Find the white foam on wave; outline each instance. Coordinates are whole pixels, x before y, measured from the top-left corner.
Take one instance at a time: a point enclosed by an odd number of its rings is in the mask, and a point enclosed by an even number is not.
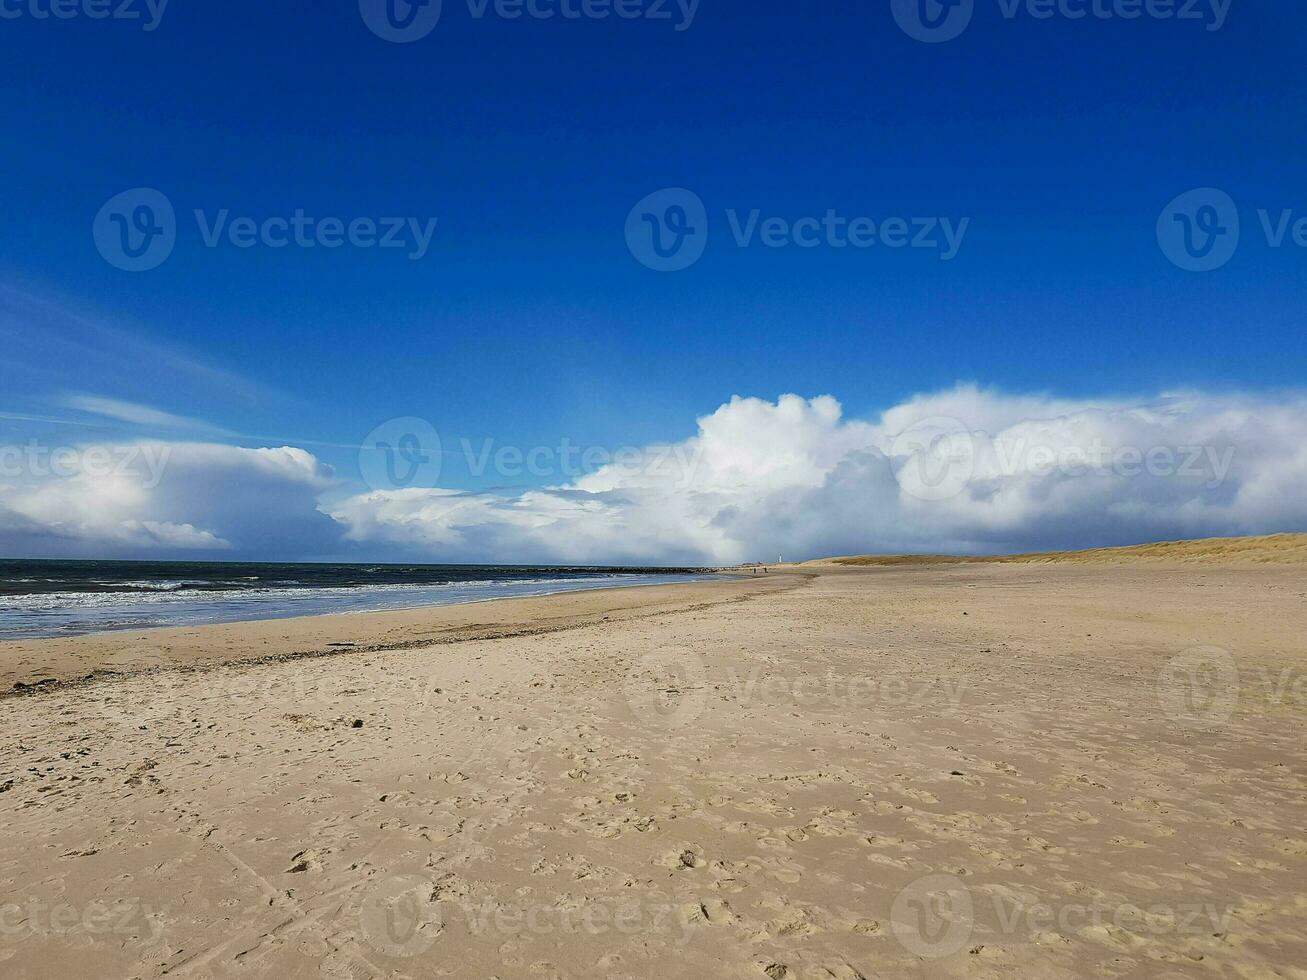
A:
[[[706,576],[629,573],[565,577],[507,578],[464,581],[353,586],[244,588],[227,590],[177,588],[171,591],[69,592],[0,596],[0,638],[27,638],[124,629],[277,618],[330,613],[367,612],[481,601],[497,598],[541,596],[555,593],[647,584],[701,580]]]

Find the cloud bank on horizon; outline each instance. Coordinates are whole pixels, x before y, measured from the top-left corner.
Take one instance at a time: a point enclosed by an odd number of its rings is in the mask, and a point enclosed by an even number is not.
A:
[[[16,447],[0,447],[0,554],[34,557],[119,557],[681,564],[713,564],[871,552],[999,552],[1103,546],[1175,538],[1307,530],[1307,397],[1188,392],[1147,398],[1071,399],[1004,393],[963,385],[896,404],[873,421],[846,418],[834,397],[785,395],[774,401],[736,397],[698,421],[698,433],[678,445],[650,447],[563,485],[504,495],[427,487],[348,492],[328,467],[303,448],[245,448],[202,442],[147,441],[76,446],[55,465],[34,466]]]

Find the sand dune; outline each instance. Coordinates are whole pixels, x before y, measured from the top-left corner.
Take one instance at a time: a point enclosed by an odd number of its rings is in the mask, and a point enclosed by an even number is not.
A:
[[[1220,565],[1307,564],[1307,534],[1278,534],[1262,536],[1187,540],[1111,548],[998,556],[894,555],[869,555],[825,558],[803,563],[810,566],[837,565],[846,566],[937,565],[966,563],[1009,564],[1060,563],[1083,564],[1134,564],[1142,562]]]

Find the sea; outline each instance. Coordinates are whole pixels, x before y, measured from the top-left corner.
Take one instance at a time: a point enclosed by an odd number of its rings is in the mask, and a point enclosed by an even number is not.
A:
[[[0,640],[66,636],[112,631],[412,608],[608,588],[701,581],[717,577],[703,569],[564,566],[93,561],[0,560]]]

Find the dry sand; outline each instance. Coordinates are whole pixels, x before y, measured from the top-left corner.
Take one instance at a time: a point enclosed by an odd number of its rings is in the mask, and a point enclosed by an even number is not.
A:
[[[1307,575],[1301,565],[1146,565],[1123,560],[1101,565],[1015,563],[815,569],[741,583],[715,583],[378,616],[339,617],[57,642],[0,644],[0,664],[20,680],[69,679],[2,700],[0,807],[6,829],[0,880],[0,977],[467,977],[472,978],[1307,977]],[[118,675],[73,681],[100,668]]]

